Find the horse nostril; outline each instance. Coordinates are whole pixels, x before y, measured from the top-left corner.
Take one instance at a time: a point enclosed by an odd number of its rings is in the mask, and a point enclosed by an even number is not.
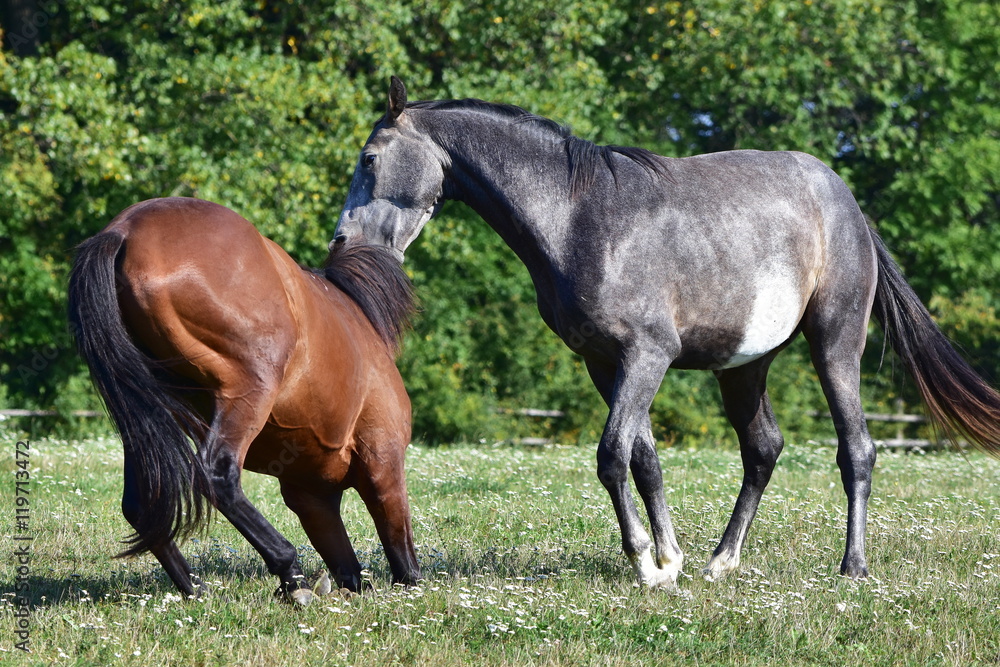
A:
[[[334,245],[341,245],[347,241],[347,235],[343,234],[336,235],[333,240]]]

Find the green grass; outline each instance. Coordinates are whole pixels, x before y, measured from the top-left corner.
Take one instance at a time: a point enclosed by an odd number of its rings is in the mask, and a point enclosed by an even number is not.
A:
[[[30,656],[13,650],[13,540],[5,542],[0,660],[6,664],[151,665],[450,665],[454,664],[697,665],[965,665],[1000,661],[1000,464],[981,456],[880,454],[870,514],[869,551],[872,579],[855,583],[837,575],[845,531],[845,503],[831,447],[791,444],[783,455],[748,540],[741,570],[714,584],[697,577],[725,524],[742,475],[737,451],[666,449],[660,453],[679,541],[687,557],[682,596],[646,590],[634,585],[606,493],[596,479],[593,448],[415,447],[409,451],[408,473],[418,550],[426,580],[414,589],[393,588],[371,523],[353,492],[345,502],[348,528],[375,589],[358,598],[329,597],[305,609],[294,609],[271,598],[277,582],[266,573],[258,556],[225,520],[215,520],[207,534],[183,549],[214,593],[202,601],[180,600],[155,559],[112,560],[127,529],[119,510],[121,455],[117,440],[41,441],[31,445],[32,602]],[[262,512],[300,549],[307,574],[323,567],[270,478],[247,474],[244,487]],[[7,473],[0,497],[5,535],[14,534],[14,440],[7,439],[0,460]]]

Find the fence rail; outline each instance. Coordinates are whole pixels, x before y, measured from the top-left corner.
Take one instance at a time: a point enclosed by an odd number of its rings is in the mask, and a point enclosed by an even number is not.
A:
[[[929,423],[927,416],[902,413],[902,404],[898,402],[899,412],[895,413],[871,413],[865,415],[867,421],[874,422],[895,423],[899,424],[895,438],[874,440],[876,445],[888,449],[919,449],[923,450],[940,449],[948,447],[951,441],[943,440],[933,440],[904,437],[905,426],[909,424],[920,424]],[[816,418],[830,419],[832,415],[828,412],[814,410],[805,412],[807,415]],[[823,441],[825,444],[838,444],[835,439]]]
[[[0,409],[0,416],[7,417],[52,417],[64,414],[54,410],[5,409]],[[75,410],[67,413],[69,416],[90,418],[95,417],[102,417],[106,415],[103,411],[83,410]]]
[[[908,424],[923,424],[929,421],[926,416],[900,413],[874,413],[866,414],[866,420],[873,422],[900,423],[896,438],[875,440],[876,445],[884,448],[917,449],[925,450],[942,448],[948,445],[947,441],[937,441],[904,437],[903,428]],[[565,416],[564,411],[532,408],[513,409],[500,407],[497,412],[533,418],[561,418]],[[6,409],[0,409],[0,417],[55,417],[64,414],[54,410]],[[72,417],[89,418],[106,417],[106,412],[91,410],[76,410],[65,413]],[[545,438],[528,437],[515,440],[520,444],[535,445],[547,444],[551,441]],[[812,418],[828,419],[832,417],[828,412],[814,410],[804,413]],[[823,444],[836,444],[837,440],[825,440]]]

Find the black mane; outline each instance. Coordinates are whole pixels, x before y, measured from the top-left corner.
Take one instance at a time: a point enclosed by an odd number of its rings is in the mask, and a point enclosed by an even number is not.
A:
[[[617,154],[627,158],[640,166],[652,177],[669,178],[667,159],[646,149],[614,145],[599,145],[573,135],[569,127],[561,125],[550,119],[530,113],[524,109],[513,105],[492,103],[476,99],[458,100],[416,101],[407,104],[407,108],[431,110],[459,110],[474,111],[509,121],[514,124],[532,125],[552,134],[565,145],[569,168],[570,196],[575,198],[586,191],[596,180],[599,166],[603,163],[608,169],[618,188],[619,184],[618,173],[613,156]]]
[[[361,309],[375,330],[393,353],[398,352],[402,336],[409,326],[409,320],[415,308],[411,283],[400,262],[389,249],[379,246],[358,244],[335,247],[331,251],[322,268],[316,271],[351,298]]]

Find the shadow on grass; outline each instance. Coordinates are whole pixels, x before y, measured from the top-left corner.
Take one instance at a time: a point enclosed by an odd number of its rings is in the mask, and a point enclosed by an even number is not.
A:
[[[620,549],[584,550],[559,549],[548,550],[522,545],[513,547],[495,546],[484,549],[457,549],[442,551],[426,546],[418,547],[418,555],[424,576],[460,578],[489,577],[522,581],[531,581],[556,577],[574,577],[586,580],[598,580],[610,583],[618,583],[631,577],[631,570]]]
[[[467,579],[484,577],[521,582],[529,582],[557,577],[569,577],[613,583],[631,579],[631,572],[620,550],[544,550],[523,545],[504,548],[498,546],[485,549],[452,549],[445,551],[422,544],[418,549],[418,557],[425,579]],[[88,599],[110,601],[126,598],[162,599],[167,594],[179,594],[174,585],[157,561],[147,555],[120,560],[109,557],[103,573],[62,576],[35,574],[28,577],[30,606],[34,608],[57,608],[63,605],[75,605]],[[261,595],[271,593],[277,586],[277,579],[269,573],[259,555],[247,547],[238,549],[216,539],[206,540],[191,540],[183,549],[194,573],[209,586],[209,596],[233,597],[234,582],[259,581]],[[368,583],[376,588],[387,588],[392,586],[391,572],[382,548],[378,547],[357,551],[357,556],[367,574]],[[311,580],[327,568],[313,548],[306,545],[299,548],[299,558],[307,577]],[[221,590],[213,590],[213,585],[220,585]]]
[[[116,600],[122,597],[144,597],[158,600],[169,594],[180,594],[159,563],[150,555],[121,559],[115,559],[109,555],[103,572],[72,574],[68,576],[33,574],[28,577],[28,598],[32,608],[56,607],[66,604],[77,604],[84,600]],[[213,583],[221,583],[223,590],[229,589],[235,581],[259,581],[261,591],[269,594],[277,588],[278,580],[268,572],[260,556],[249,548],[237,549],[216,539],[206,540],[191,539],[182,549],[193,573],[209,586],[209,596],[222,591],[212,591]],[[309,574],[323,565],[309,545],[299,548],[299,558]]]

